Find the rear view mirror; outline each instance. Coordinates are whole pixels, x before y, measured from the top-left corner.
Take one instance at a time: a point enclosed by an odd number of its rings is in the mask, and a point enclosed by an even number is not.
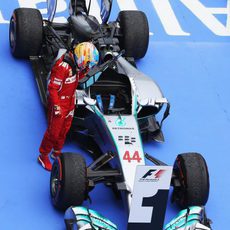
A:
[[[101,11],[100,13],[102,21],[103,24],[107,23],[108,20],[111,12],[112,4],[112,0],[101,0]]]
[[[143,98],[145,99],[142,99],[138,101],[139,105],[143,106],[147,106],[149,102],[149,99],[147,98]]]
[[[57,4],[57,0],[47,0],[47,9],[48,19],[51,23],[53,20],[56,12]]]

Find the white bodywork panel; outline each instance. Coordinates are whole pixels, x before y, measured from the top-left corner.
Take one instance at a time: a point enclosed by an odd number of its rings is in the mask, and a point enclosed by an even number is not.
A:
[[[137,96],[137,100],[140,105],[143,100],[147,100],[151,103],[148,105],[150,105],[154,106],[157,101],[161,101],[161,100],[165,101],[165,99],[163,96],[163,94],[160,89],[156,82],[152,79],[138,70],[129,63],[122,57],[120,57],[117,61],[120,66],[125,73],[133,82],[133,89]]]
[[[165,214],[161,213],[162,209],[158,210],[156,202],[163,204],[167,202],[167,196],[160,198],[165,200],[153,200],[149,206],[143,206],[143,200],[147,198],[153,197],[157,195],[163,191],[161,190],[169,191],[172,174],[172,166],[138,166],[136,170],[135,182],[134,187],[129,217],[129,223],[145,223],[150,224],[155,221],[156,223],[160,218],[153,220],[153,216],[155,217],[158,215],[153,215],[153,212],[158,213],[160,216]]]
[[[132,114],[128,116],[104,116],[108,129],[109,130],[117,149],[118,154],[126,185],[129,191],[132,192],[134,184],[135,173],[137,165],[145,165],[144,154],[143,148],[136,119]],[[132,159],[135,153],[141,159],[139,160]],[[125,159],[125,155],[130,156],[131,160]]]

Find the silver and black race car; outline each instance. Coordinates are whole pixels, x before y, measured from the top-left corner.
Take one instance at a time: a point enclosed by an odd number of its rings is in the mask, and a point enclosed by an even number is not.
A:
[[[87,166],[85,160],[82,155],[73,153],[63,153],[61,157],[55,160],[52,169],[50,183],[50,191],[53,204],[57,209],[65,210],[71,206],[81,205],[85,199],[88,199],[90,192],[98,183],[104,183],[112,188],[117,193],[121,194],[129,210],[135,193],[134,189],[136,168],[146,165],[146,159],[150,160],[157,168],[149,169],[138,181],[143,184],[149,182],[154,183],[160,181],[168,169],[165,163],[144,152],[143,142],[155,140],[163,143],[164,137],[161,129],[164,119],[168,116],[170,106],[159,87],[152,79],[136,69],[135,60],[144,57],[148,47],[149,39],[149,30],[147,18],[143,12],[137,11],[120,11],[116,21],[108,22],[112,4],[112,0],[101,0],[101,22],[89,13],[90,5],[87,9],[85,0],[70,0],[70,15],[66,23],[58,23],[53,21],[58,0],[50,0],[48,4],[48,20],[43,19],[39,10],[28,8],[19,8],[14,10],[10,24],[10,46],[12,54],[17,58],[30,58],[42,102],[46,106],[46,91],[49,72],[56,57],[71,49],[72,42],[92,41],[100,52],[100,64],[94,67],[81,82],[76,91],[77,97],[77,105],[71,129],[71,136],[92,155],[93,163]],[[209,192],[209,176],[207,166],[203,157],[197,153],[185,153],[177,156],[174,166],[170,173],[170,183],[173,188],[172,200],[184,208],[195,205],[202,206],[207,203]],[[160,186],[152,194],[152,198],[157,194],[159,200],[149,199],[145,206],[158,207],[154,204],[159,203],[163,206],[150,222],[155,221],[155,229],[162,229],[169,187],[165,185],[164,179]],[[156,116],[163,108],[164,110],[161,121],[157,121]],[[131,223],[136,223],[132,219]]]

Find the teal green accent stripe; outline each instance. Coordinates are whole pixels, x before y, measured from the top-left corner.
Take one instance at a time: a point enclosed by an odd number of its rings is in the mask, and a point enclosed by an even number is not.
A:
[[[92,106],[95,108],[93,108],[95,112],[103,121],[106,125],[108,127],[107,121],[103,115],[96,106]],[[111,131],[109,130],[111,129],[108,129],[111,139],[112,137],[113,143],[114,143],[118,153],[120,156],[119,152],[119,149],[115,139]]]

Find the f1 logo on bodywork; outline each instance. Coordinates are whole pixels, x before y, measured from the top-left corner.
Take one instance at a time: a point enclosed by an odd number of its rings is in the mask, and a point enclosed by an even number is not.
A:
[[[161,176],[162,176],[165,171],[166,170],[159,169],[161,170],[151,169],[139,180],[142,181],[149,181],[147,180],[151,181],[155,180],[159,180]]]

